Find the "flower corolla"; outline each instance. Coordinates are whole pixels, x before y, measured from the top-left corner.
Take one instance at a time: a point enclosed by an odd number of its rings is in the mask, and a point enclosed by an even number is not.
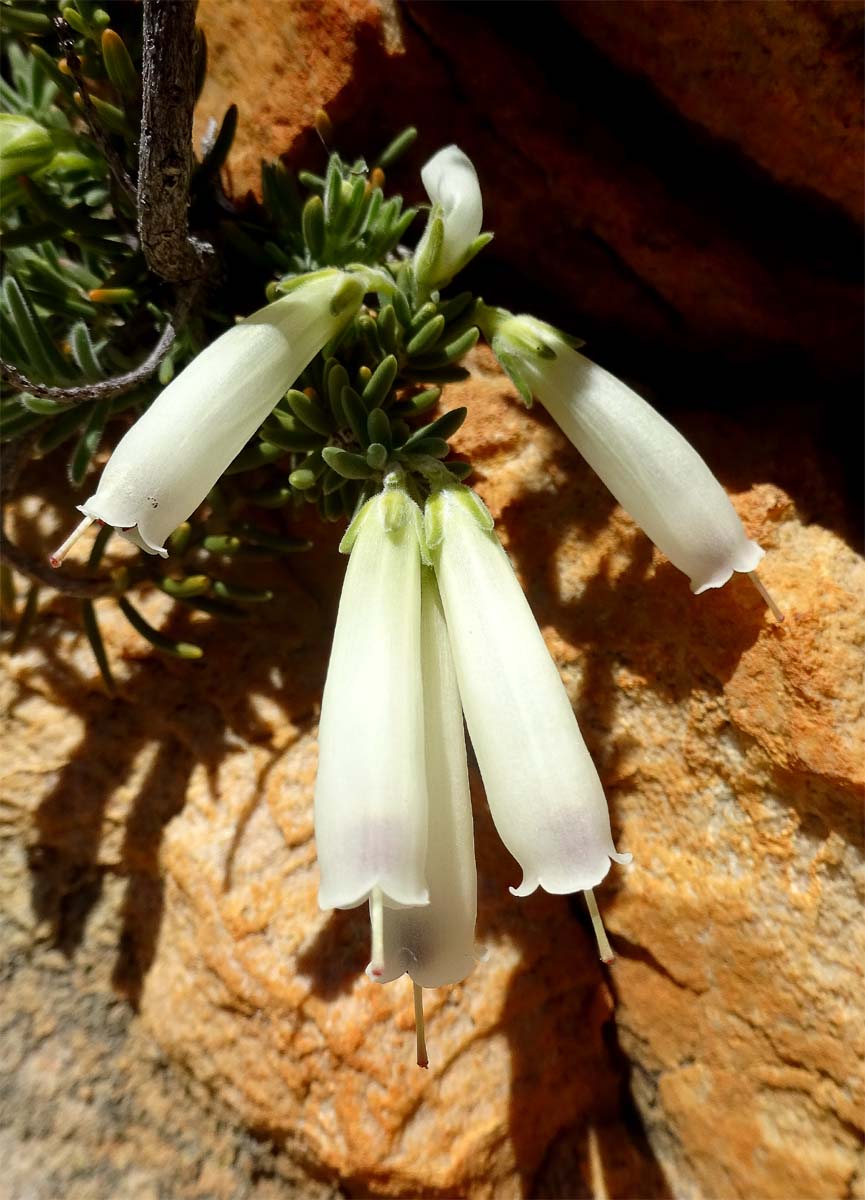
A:
[[[86,518],[50,561],[56,566],[73,540],[93,519],[113,527],[146,552],[166,556],[164,542],[174,529],[190,516],[312,358],[351,320],[361,305],[365,289],[362,279],[338,270],[324,270],[298,280],[290,292],[239,322],[206,347],[160,394],[118,443],[101,475],[96,492],[79,508]]]
[[[632,856],[615,852],[603,789],[581,734],[564,686],[505,552],[494,533],[492,518],[477,496],[466,487],[447,484],[435,490],[425,506],[426,539],[442,599],[467,726],[482,775],[492,816],[500,836],[523,870],[523,880],[513,894],[527,896],[539,886],[554,894],[588,891],[607,875],[611,859],[626,864]]]
[[[437,152],[422,168],[421,178],[433,206],[426,227],[415,251],[415,272],[420,283],[429,288],[438,288],[449,282],[490,238],[479,238],[483,217],[482,197],[476,171],[468,156],[454,144]]]
[[[377,976],[382,969],[382,906],[426,905],[429,901],[426,873],[427,831],[427,785],[424,754],[424,712],[421,670],[421,513],[394,473],[386,478],[384,490],[366,503],[349,528],[341,546],[350,556],[342,591],[321,710],[319,733],[319,762],[315,791],[315,828],[320,877],[319,902],[322,909],[355,907],[369,898],[373,906],[373,969]]]
[[[422,567],[421,642],[421,671],[423,690],[426,783],[428,795],[428,819],[425,876],[429,891],[428,906],[384,909],[382,971],[374,977],[385,983],[407,973],[418,987],[437,987],[461,981],[473,969],[477,885],[470,795],[461,704],[441,601],[432,569]]]
[[[555,329],[537,319],[486,308],[484,322],[496,355],[528,399],[536,396],[624,508],[671,562],[688,576],[695,594],[724,585],[735,571],[750,574],[765,596],[753,573],[765,553],[757,543],[748,538],[728,496],[700,455],[670,423],[629,387],[573,349]]]

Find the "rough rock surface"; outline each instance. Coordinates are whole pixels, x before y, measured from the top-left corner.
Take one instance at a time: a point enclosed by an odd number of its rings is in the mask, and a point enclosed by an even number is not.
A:
[[[172,615],[169,628],[206,645],[202,664],[179,664],[155,657],[106,601],[102,614],[123,692],[113,705],[103,696],[82,638],[49,618],[37,643],[11,658],[3,782],[13,944],[7,1005],[51,1026],[54,991],[40,1002],[26,948],[34,935],[55,938],[72,963],[55,960],[67,996],[47,1066],[19,1067],[10,1104],[32,1094],[43,1071],[63,1071],[72,1011],[120,1011],[106,999],[106,976],[141,1006],[128,1040],[80,1031],[85,1063],[114,1052],[134,1064],[125,1104],[148,1106],[176,1085],[135,1059],[145,1030],[247,1128],[273,1141],[312,1177],[336,1180],[351,1194],[597,1195],[599,1172],[612,1196],[842,1196],[855,1187],[862,1106],[861,1053],[861,698],[854,682],[861,655],[864,564],[839,537],[798,513],[779,486],[760,482],[777,446],[761,438],[724,478],[750,531],[770,550],[763,574],[789,615],[779,628],[744,579],[695,599],[682,576],[659,557],[546,419],[521,410],[485,351],[473,357],[471,379],[446,396],[471,408],[461,437],[563,676],[607,788],[618,843],[636,856],[632,867],[612,874],[600,898],[619,958],[606,980],[595,961],[589,936],[566,900],[538,895],[519,903],[505,891],[518,872],[492,831],[477,787],[481,962],[466,984],[427,997],[432,1064],[429,1074],[414,1067],[407,981],[382,988],[363,977],[368,935],[364,913],[319,914],[310,820],[316,715],[341,571],[331,542],[285,569],[273,607],[234,635],[204,619]],[[612,1016],[659,1169],[622,1121],[623,1058],[612,1040]],[[692,419],[689,431],[711,460],[720,463],[735,431],[716,418]],[[193,1105],[190,1159],[201,1166],[201,1138],[234,1138]],[[244,1195],[230,1166],[208,1192],[190,1165],[187,1195]],[[101,1197],[127,1161],[118,1152],[85,1194]],[[152,620],[164,619],[166,602],[154,595],[141,601]],[[155,1172],[153,1148],[136,1142],[137,1165]],[[826,482],[803,462],[817,506]],[[67,1121],[86,1120],[86,1102]]]
[[[739,391],[741,363],[758,365],[782,378],[829,367],[840,377],[857,373],[861,364],[862,291],[861,280],[861,42],[865,19],[860,5],[810,3],[566,5],[527,3],[490,4],[348,0],[273,5],[266,0],[201,0],[200,18],[209,35],[214,73],[199,106],[200,127],[236,100],[242,113],[231,177],[236,189],[259,191],[259,159],[279,152],[320,171],[324,153],[307,123],[320,106],[335,119],[335,146],[346,154],[373,154],[407,123],[420,127],[420,141],[393,177],[413,200],[424,200],[416,178],[419,165],[439,146],[456,140],[476,162],[484,188],[486,225],[497,237],[474,269],[484,295],[546,311],[616,358],[620,369],[639,370],[690,400],[694,356],[718,355],[704,388]],[[594,42],[623,65],[617,70]]]

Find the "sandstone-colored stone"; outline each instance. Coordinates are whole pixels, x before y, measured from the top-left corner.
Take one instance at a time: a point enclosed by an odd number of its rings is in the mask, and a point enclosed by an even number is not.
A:
[[[705,388],[739,391],[741,364],[755,364],[786,379],[806,369],[850,378],[861,368],[862,282],[852,264],[861,260],[860,95],[862,8],[841,4],[543,4],[498,6],[492,22],[489,6],[355,0],[295,4],[203,0],[199,17],[210,39],[212,76],[199,106],[199,132],[234,100],[242,112],[229,178],[236,194],[259,190],[259,160],[284,153],[292,164],[323,170],[324,152],[308,125],[317,108],[325,106],[335,121],[334,146],[347,156],[373,155],[406,124],[419,127],[419,142],[393,173],[393,184],[413,202],[426,202],[417,174],[422,161],[443,144],[456,140],[476,162],[484,192],[485,224],[497,237],[471,270],[487,299],[544,312],[601,348],[620,370],[657,377],[689,403],[695,370]],[[633,71],[644,74],[661,95],[603,61],[588,37]]]
[[[236,195],[252,190],[260,194],[260,159],[273,159],[317,137],[311,132],[317,111],[324,108],[338,118],[345,106],[359,103],[358,89],[381,58],[400,48],[399,24],[387,5],[374,0],[301,0],[295,3],[271,3],[266,0],[201,0],[196,18],[207,34],[210,69],[197,109],[195,133],[199,139],[205,134],[209,120],[220,120],[230,103],[240,104],[238,137],[230,164],[231,186]]]
[[[783,0],[771,3],[729,4],[679,3],[674,6],[654,0],[622,5],[586,0],[579,4],[561,4],[561,13],[619,64],[648,77],[678,110],[713,134],[742,147],[749,157],[784,183],[808,189],[843,208],[858,223],[863,216],[859,146],[863,136],[861,39],[863,14],[859,5],[838,0],[809,5]]]

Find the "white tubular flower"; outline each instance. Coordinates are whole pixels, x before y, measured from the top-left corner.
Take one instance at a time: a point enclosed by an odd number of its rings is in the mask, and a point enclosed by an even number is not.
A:
[[[388,982],[407,972],[419,987],[437,987],[461,981],[474,967],[474,935],[476,916],[476,874],[471,806],[461,705],[441,601],[433,572],[424,566],[422,586],[421,644],[424,709],[426,776],[429,800],[426,878],[429,890],[428,906],[384,910],[384,967],[379,981]]]
[[[415,251],[415,271],[419,282],[430,289],[443,286],[488,242],[489,236],[479,239],[483,217],[482,199],[477,174],[469,158],[455,145],[449,145],[438,152],[422,167],[421,178],[433,206],[427,225]]]
[[[505,369],[529,392],[537,397],[628,513],[675,566],[689,576],[693,593],[724,585],[735,571],[752,574],[765,553],[748,537],[726,493],[698,453],[675,428],[634,391],[570,347],[561,335],[548,325],[529,316],[514,317],[487,308],[493,348]]]
[[[569,699],[508,559],[493,530],[492,518],[476,495],[465,487],[446,485],[432,495],[426,506],[427,542],[439,584],[468,729],[484,782],[492,816],[502,840],[524,870],[522,883],[511,891],[524,897],[540,886],[555,895],[590,889],[606,876],[612,859],[627,864],[631,855],[615,853],[607,808],[601,784],[578,727]]]
[[[148,553],[166,556],[163,544],[168,535],[192,513],[309,362],[358,310],[365,290],[360,279],[337,270],[325,270],[298,281],[291,292],[238,323],[201,352],[163,391],[120,441],[102,473],[96,493],[78,508],[87,518],[50,560],[57,566],[70,545],[93,519],[113,527]]]
[[[427,787],[424,763],[424,730],[420,635],[421,512],[393,474],[386,481],[385,490],[367,502],[347,532],[340,548],[351,554],[343,586],[322,704],[319,732],[319,763],[315,792],[315,828],[320,875],[319,902],[322,909],[355,907],[369,897],[373,906],[373,972],[377,977],[383,968],[382,906],[425,905],[430,900],[425,875],[427,840]]]

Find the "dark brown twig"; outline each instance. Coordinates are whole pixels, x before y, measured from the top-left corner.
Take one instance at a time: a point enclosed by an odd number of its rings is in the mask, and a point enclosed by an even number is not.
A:
[[[100,149],[115,179],[133,202],[136,195],[135,185],[102,125],[90,94],[75,47],[71,29],[62,17],[55,17],[55,26],[67,66],[81,97],[83,112],[90,134]]]
[[[66,388],[47,385],[31,381],[15,366],[0,358],[0,375],[13,386],[40,398],[49,399],[71,407],[87,401],[118,397],[147,381],[157,370],[170,349],[176,337],[177,319],[166,326],[156,346],[142,363],[126,373],[92,383]]]
[[[138,180],[138,233],[148,267],[164,279],[177,283],[205,276],[214,260],[214,249],[206,242],[190,237],[188,222],[189,187],[192,170],[192,118],[195,99],[194,82],[195,19],[197,0],[144,0],[143,43],[143,97]]]

